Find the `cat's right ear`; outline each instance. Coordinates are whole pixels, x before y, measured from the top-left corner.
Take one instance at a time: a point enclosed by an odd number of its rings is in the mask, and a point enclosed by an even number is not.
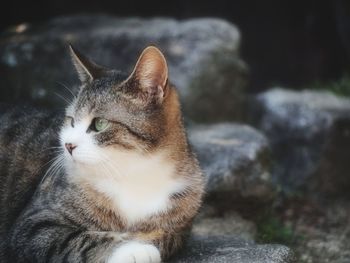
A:
[[[82,83],[92,82],[93,80],[103,76],[106,70],[104,67],[98,65],[85,56],[76,49],[71,45],[69,45],[70,53],[74,67],[75,67],[79,78]]]
[[[133,85],[139,96],[145,103],[154,102],[160,103],[164,100],[167,88],[168,78],[168,68],[166,60],[164,56],[160,50],[154,46],[149,46],[143,50],[135,66],[133,71],[128,79],[132,81]]]

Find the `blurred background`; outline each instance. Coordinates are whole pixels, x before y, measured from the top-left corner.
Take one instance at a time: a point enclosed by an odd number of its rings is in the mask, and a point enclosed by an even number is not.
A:
[[[0,11],[0,103],[28,103],[47,109],[62,109],[71,99],[70,92],[77,92],[78,80],[69,59],[67,44],[71,43],[98,63],[130,72],[141,50],[149,44],[157,44],[168,59],[171,80],[179,90],[190,140],[208,179],[207,196],[201,213],[194,225],[194,233],[202,235],[232,236],[260,243],[275,243],[289,246],[301,263],[350,262],[350,204],[349,200],[350,168],[350,0],[264,0],[168,1],[104,0],[96,1],[41,0],[8,2]]]
[[[142,17],[167,16],[179,19],[184,19],[196,17],[219,17],[236,24],[242,33],[242,56],[249,65],[251,73],[251,90],[257,91],[277,83],[290,85],[296,88],[321,80],[337,80],[346,74],[350,53],[350,34],[349,3],[345,0],[315,0],[297,1],[287,0],[283,1],[273,0],[261,1],[247,0],[187,1],[183,0],[163,2],[154,0],[142,1],[133,0],[127,1],[117,1],[105,0],[97,1],[40,0],[36,1],[18,1],[8,2],[5,8],[0,9],[0,29],[4,30],[6,27],[24,22],[39,23],[60,15],[83,13],[105,13],[124,17],[137,16]]]

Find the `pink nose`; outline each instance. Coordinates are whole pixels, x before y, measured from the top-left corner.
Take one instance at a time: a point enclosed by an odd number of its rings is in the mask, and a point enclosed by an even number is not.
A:
[[[78,146],[71,143],[65,143],[65,146],[69,153],[72,155],[73,150]]]

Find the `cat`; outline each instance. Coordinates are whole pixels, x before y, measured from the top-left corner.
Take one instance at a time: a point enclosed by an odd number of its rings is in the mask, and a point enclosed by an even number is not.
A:
[[[192,222],[201,204],[204,191],[204,179],[197,160],[190,148],[184,127],[177,91],[168,80],[168,67],[164,56],[158,48],[151,46],[144,49],[130,75],[100,66],[70,46],[71,57],[81,82],[80,90],[64,113],[37,110],[26,106],[18,107],[0,105],[0,177],[2,182],[0,186],[0,262],[105,262],[109,263],[148,262],[156,263],[167,259],[180,249],[191,227]]]

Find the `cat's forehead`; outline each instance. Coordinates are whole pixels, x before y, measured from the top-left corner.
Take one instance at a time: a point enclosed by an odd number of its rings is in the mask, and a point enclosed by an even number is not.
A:
[[[112,120],[115,118],[128,116],[135,112],[135,107],[123,90],[124,78],[109,78],[99,79],[90,84],[89,86],[83,87],[75,101],[67,110],[73,116],[78,119],[84,118],[87,116],[96,116],[108,118]]]
[[[123,104],[121,99],[120,92],[117,91],[111,88],[112,89],[101,89],[97,91],[92,89],[85,91],[81,92],[74,104],[72,109],[76,118],[82,118],[88,115],[97,115],[95,114],[101,115],[105,114],[111,111],[118,111],[122,108]]]

